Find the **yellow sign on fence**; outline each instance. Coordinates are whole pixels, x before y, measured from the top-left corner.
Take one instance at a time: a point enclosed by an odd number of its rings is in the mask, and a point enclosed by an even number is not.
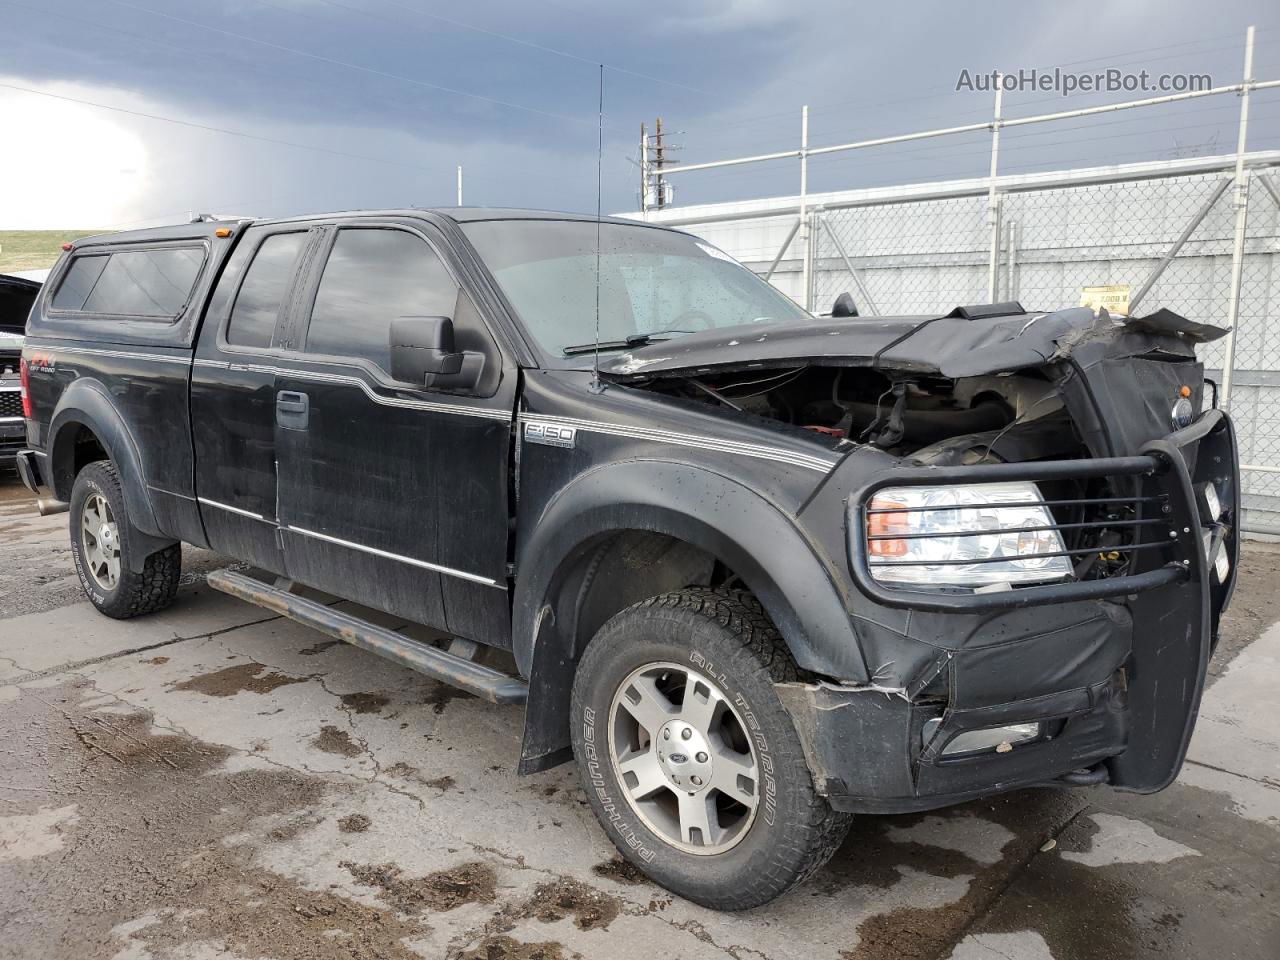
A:
[[[1095,311],[1104,308],[1110,313],[1127,315],[1129,311],[1130,286],[1125,284],[1087,286],[1082,289],[1080,306],[1093,308]]]

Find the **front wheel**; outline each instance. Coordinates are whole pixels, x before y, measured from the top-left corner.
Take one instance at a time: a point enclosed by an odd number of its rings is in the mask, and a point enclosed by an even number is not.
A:
[[[175,543],[142,559],[141,572],[135,572],[137,550],[118,473],[110,460],[90,463],[75,477],[70,504],[70,538],[76,570],[86,596],[99,612],[116,619],[125,619],[161,610],[171,603],[177,589],[181,563],[181,547]]]
[[[794,725],[775,693],[774,683],[798,679],[798,670],[786,646],[755,600],[747,594],[690,589],[639,602],[613,617],[591,641],[578,667],[572,701],[572,740],[588,799],[610,838],[624,857],[666,888],[704,906],[731,911],[766,903],[807,878],[833,854],[847,832],[849,816],[835,812],[815,790]]]

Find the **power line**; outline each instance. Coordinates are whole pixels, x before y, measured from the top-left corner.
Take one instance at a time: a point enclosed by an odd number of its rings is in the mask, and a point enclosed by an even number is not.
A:
[[[403,167],[420,171],[427,169],[422,165],[367,155],[348,152],[276,138],[268,137],[231,129],[144,112],[8,83],[0,83],[0,88],[4,88],[129,115],[232,136],[347,158]]]
[[[223,65],[230,61],[234,63],[237,69],[258,72],[273,78],[279,76],[271,71],[262,63],[231,54],[226,54],[192,46],[172,43],[120,28],[112,24],[107,24],[58,10],[14,0],[0,0],[10,6],[22,8],[30,12],[47,16],[52,16],[108,31],[145,43],[182,54],[186,58],[196,56],[213,60]],[[101,49],[94,52],[101,53]]]
[[[332,65],[343,67],[383,78],[404,82],[441,92],[473,99],[504,107],[576,123],[587,123],[588,119],[541,109],[405,76],[318,54],[196,21],[121,0],[110,0],[113,4],[270,48]]]
[[[595,68],[601,66],[613,72],[632,76],[709,96],[718,96],[710,91],[668,79],[644,73],[551,47],[532,41],[471,24],[392,0],[381,0],[386,4],[416,15],[429,18],[457,28],[477,33],[578,62]],[[319,0],[327,5],[400,26],[400,22],[363,9],[350,6],[337,0]]]
[[[55,16],[116,34],[183,55],[184,60],[196,55],[211,60],[222,66],[234,65],[235,71],[253,71],[273,81],[285,76],[309,83],[313,79],[300,72],[272,70],[261,60],[257,61],[232,53],[226,53],[160,40],[104,23],[60,11],[24,3],[19,0],[0,0],[0,2],[37,14]],[[417,113],[427,115],[419,100],[409,100],[406,105]]]
[[[886,101],[877,97],[860,97],[814,105],[810,110],[811,114],[825,114],[851,106],[871,105],[881,107],[941,98],[940,90],[955,95],[954,89],[938,84],[915,88],[920,94]],[[1129,56],[1146,52],[1159,52],[1172,49],[1205,44],[1238,37],[1235,33],[1138,49],[1128,49],[1119,53],[1048,65],[1039,72],[1087,63],[1111,60],[1118,56]],[[714,124],[707,127],[700,127],[697,132],[715,131],[770,122],[774,119],[796,116],[796,111],[792,110],[735,121]],[[1113,66],[1117,68],[1155,62],[1182,56],[1241,49],[1238,43],[1141,60],[1130,60]],[[986,114],[990,114],[990,106],[975,109],[934,114],[916,119]],[[1062,99],[1058,95],[1018,103],[1023,106]]]

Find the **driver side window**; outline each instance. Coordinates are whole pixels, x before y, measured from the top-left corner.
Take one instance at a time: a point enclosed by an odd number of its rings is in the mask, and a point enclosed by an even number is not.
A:
[[[368,359],[390,376],[389,333],[391,322],[402,316],[453,316],[460,289],[433,248],[418,236],[404,231],[384,228],[340,228],[321,277],[306,334],[304,350],[308,353]]]

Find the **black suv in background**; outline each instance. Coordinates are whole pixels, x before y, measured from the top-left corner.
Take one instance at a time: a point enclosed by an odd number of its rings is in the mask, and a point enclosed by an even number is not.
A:
[[[37,281],[0,273],[0,470],[12,468],[17,451],[25,446],[25,431],[20,382],[20,361],[27,318],[41,286]]]
[[[202,223],[81,240],[59,261],[34,310],[22,359],[30,409],[19,467],[28,485],[68,506],[75,565],[90,601],[106,615],[125,618],[164,607],[177,589],[182,541],[250,562],[259,573],[215,572],[210,584],[499,703],[525,703],[522,773],[576,758],[588,800],[620,853],[661,884],[699,903],[732,910],[766,902],[811,874],[841,842],[850,814],[922,810],[1029,785],[1106,783],[1137,793],[1161,790],[1179,773],[1237,564],[1238,466],[1230,418],[1207,402],[1195,345],[1224,332],[1163,311],[1141,319],[995,303],[924,316],[815,319],[714,247],[686,234],[636,223],[537,212],[480,210],[360,212],[275,221]],[[316,600],[318,590],[448,633],[452,640],[426,643]],[[512,672],[484,653],[508,651]]]

